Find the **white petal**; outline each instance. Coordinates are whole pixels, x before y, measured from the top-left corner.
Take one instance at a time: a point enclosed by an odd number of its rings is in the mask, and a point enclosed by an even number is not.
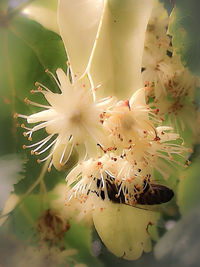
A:
[[[48,109],[50,110],[46,110],[30,115],[29,117],[28,115],[27,122],[30,123],[35,123],[43,121],[47,121],[54,118],[56,115],[57,117],[57,113],[52,109]]]
[[[67,92],[72,89],[72,85],[69,80],[69,78],[61,68],[58,68],[56,72],[58,79],[61,85],[61,89],[62,93],[65,93],[70,95],[70,92]]]
[[[141,71],[143,50],[144,48],[144,41],[146,28],[153,4],[153,0],[130,0],[124,1],[108,0],[106,5],[100,33],[99,32],[99,37],[91,66],[91,74],[94,79],[95,86],[101,82],[105,91],[104,95],[108,94],[115,95],[119,98],[129,98],[133,92],[142,87]]]
[[[102,13],[104,1],[102,0],[83,0],[79,1],[75,0],[60,0],[58,7],[58,22],[60,30],[60,33],[63,39],[68,56],[72,67],[73,73],[83,74],[86,68],[93,47]]]
[[[142,89],[139,89],[134,93],[130,99],[129,103],[130,105],[131,108],[133,106],[134,109],[134,105],[141,106],[146,106],[145,93],[145,88],[140,88]]]

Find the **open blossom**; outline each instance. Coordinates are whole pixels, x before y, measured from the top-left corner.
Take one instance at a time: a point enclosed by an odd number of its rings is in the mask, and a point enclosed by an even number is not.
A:
[[[157,170],[166,180],[170,174],[170,170],[175,167],[180,165],[184,166],[184,160],[186,156],[187,152],[190,152],[190,150],[184,147],[184,143],[182,139],[179,134],[175,133],[172,127],[164,126],[159,126],[155,128],[156,135],[154,139],[145,138],[139,141],[132,147],[128,150],[125,150],[126,158],[130,163],[134,164],[138,164],[139,161],[143,168],[149,168],[153,170]]]
[[[83,204],[87,204],[85,210],[83,207],[82,212],[87,212],[97,208],[99,204],[103,204],[102,209],[107,201],[118,203],[125,203],[131,205],[135,204],[137,201],[139,196],[147,185],[151,180],[151,175],[148,171],[148,168],[142,168],[139,163],[136,167],[122,157],[118,157],[112,153],[110,154],[105,154],[102,158],[92,159],[94,158],[82,162],[73,169],[67,177],[66,179],[68,186],[67,199],[68,201],[73,198],[75,198]]]
[[[32,140],[32,134],[41,129],[45,128],[48,135],[43,139],[31,145],[24,146],[24,148],[32,148],[31,153],[34,154],[39,155],[44,153],[51,148],[50,153],[42,159],[38,160],[38,162],[44,161],[53,156],[58,150],[59,156],[59,163],[64,166],[69,159],[74,147],[79,151],[79,147],[81,147],[80,151],[82,151],[82,146],[85,146],[85,155],[91,156],[97,149],[97,144],[103,144],[104,140],[103,134],[101,129],[100,114],[114,102],[112,97],[105,98],[98,101],[94,101],[95,88],[86,88],[89,86],[79,80],[74,80],[70,82],[68,75],[66,75],[62,69],[58,69],[56,73],[58,78],[53,76],[61,92],[60,94],[54,93],[42,84],[38,83],[38,90],[32,90],[32,94],[38,92],[43,94],[50,105],[41,105],[33,102],[25,98],[26,103],[44,108],[45,110],[33,114],[28,116],[17,115],[26,119],[29,124],[38,124],[29,129],[23,123],[22,127],[28,131],[23,134],[30,140]],[[51,159],[49,169],[53,163],[53,159]],[[60,152],[60,147],[63,152]]]
[[[155,136],[154,123],[158,123],[159,119],[155,117],[155,115],[151,109],[150,109],[146,103],[145,96],[146,92],[146,88],[143,88],[136,91],[133,95],[130,100],[122,101],[119,102],[111,108],[111,109],[104,113],[103,120],[103,125],[107,132],[110,138],[118,149],[128,149],[131,145],[135,145],[139,140],[145,138],[149,135],[151,136],[151,140]]]
[[[90,159],[81,163],[74,168],[66,178],[67,183],[66,206],[73,205],[78,209],[78,205],[74,205],[74,200],[79,204],[79,219],[87,214],[92,216],[97,231],[103,241],[109,250],[119,257],[131,260],[139,258],[143,251],[148,252],[151,250],[151,237],[148,231],[151,227],[157,221],[158,217],[157,213],[141,208],[137,208],[137,204],[143,204],[143,192],[151,190],[152,176],[148,172],[148,168],[140,169],[140,166],[134,166],[124,159],[120,157],[116,157],[112,154],[105,154],[102,158]],[[132,237],[127,240],[127,236]],[[115,232],[119,234],[112,234]]]
[[[145,35],[145,44],[146,46],[150,46],[154,43],[157,43],[158,46],[159,44],[169,42],[169,40],[167,36],[166,37],[169,20],[169,17],[165,8],[164,7],[163,3],[158,2],[160,1],[155,1],[157,2],[155,6],[155,3],[154,6],[152,10],[151,15],[148,22],[147,29]]]
[[[142,64],[143,69],[142,76],[144,84],[147,85],[153,90],[155,98],[158,99],[162,97],[167,95],[167,90],[166,88],[170,80],[173,79],[174,75],[174,68],[172,63],[172,59],[166,54],[167,48],[157,47],[153,47],[155,48],[146,48],[144,49],[143,58],[143,66]]]

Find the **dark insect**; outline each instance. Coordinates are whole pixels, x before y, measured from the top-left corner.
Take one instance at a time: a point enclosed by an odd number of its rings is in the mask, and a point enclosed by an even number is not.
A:
[[[130,192],[130,189],[124,192],[124,190],[120,190],[121,184],[117,184],[115,181],[115,178],[107,174],[107,178],[105,180],[108,198],[114,203],[119,203],[126,204],[131,206],[140,205],[155,205],[164,203],[168,202],[173,198],[174,194],[172,190],[166,186],[157,184],[153,184],[149,183],[149,176],[148,178],[144,180],[142,188],[138,189],[135,185],[133,188],[132,192]],[[97,188],[100,189],[99,193],[95,192],[99,198],[100,196],[103,201],[105,198],[105,193],[103,189],[102,191],[102,181],[99,179],[96,180]]]

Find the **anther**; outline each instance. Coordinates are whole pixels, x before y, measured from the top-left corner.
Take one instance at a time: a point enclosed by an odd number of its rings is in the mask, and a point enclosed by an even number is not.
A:
[[[37,163],[40,164],[41,162],[41,160],[39,159],[37,159]]]
[[[16,119],[18,118],[18,113],[15,112],[13,115],[13,118]]]
[[[26,97],[24,100],[24,101],[26,104],[30,104],[30,100]]]
[[[26,137],[27,137],[27,133],[25,132],[23,132],[23,136]]]
[[[25,149],[26,149],[26,145],[23,145],[22,148]]]
[[[21,128],[24,128],[26,126],[23,124],[21,124]]]

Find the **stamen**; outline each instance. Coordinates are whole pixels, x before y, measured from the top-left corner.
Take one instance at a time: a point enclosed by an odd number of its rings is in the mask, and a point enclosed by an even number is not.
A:
[[[47,126],[48,126],[49,122],[48,120],[48,122],[44,122],[39,124],[35,126],[28,132],[26,133],[28,134],[32,133],[31,134],[34,132],[44,128]]]
[[[52,107],[50,106],[44,105],[31,101],[27,98],[25,98],[24,101],[27,105],[28,104],[39,107],[49,109]]]
[[[60,159],[59,163],[62,165],[62,161],[64,157],[64,155],[68,144],[68,142],[65,146],[61,156]]]
[[[38,145],[40,144],[42,145],[38,146],[35,150],[33,150],[34,153],[38,150],[50,140],[54,135],[55,134],[52,134],[50,135],[38,142],[34,144],[27,146],[27,148],[30,148]]]
[[[100,172],[100,174],[103,186],[101,187],[104,189],[105,189],[105,185],[104,178],[102,172]]]
[[[21,118],[26,119],[30,116],[19,114],[15,113],[17,114],[17,117],[16,118],[20,117]]]
[[[119,190],[116,196],[117,197],[119,197],[122,189],[122,184],[121,182]]]
[[[91,86],[91,90],[93,98],[94,104],[96,101],[96,96],[95,92],[94,85],[92,78],[89,72],[87,72],[87,75]]]
[[[15,112],[13,115],[13,118],[16,119],[18,118],[19,114]]]
[[[52,76],[52,77],[55,81],[60,90],[62,91],[62,89],[60,83],[59,84],[58,80],[52,72],[47,69],[46,68],[45,72]]]
[[[52,163],[53,165],[53,160],[51,160],[49,164],[48,169],[47,169],[49,173],[51,171]]]
[[[52,157],[52,156],[54,152],[57,147],[57,145],[55,145],[53,149],[52,150],[52,151],[48,156],[43,159],[36,160],[39,162],[37,163],[40,163],[45,161],[49,158]]]
[[[36,154],[39,155],[43,153],[49,149],[50,147],[54,145],[57,140],[57,138],[55,139],[45,148]],[[33,151],[39,150],[39,148],[38,148]]]
[[[41,87],[47,91],[51,93],[53,92],[50,90],[44,85],[38,82],[37,83],[36,81],[35,86],[39,87],[37,86]],[[39,91],[39,88],[38,89]]]

